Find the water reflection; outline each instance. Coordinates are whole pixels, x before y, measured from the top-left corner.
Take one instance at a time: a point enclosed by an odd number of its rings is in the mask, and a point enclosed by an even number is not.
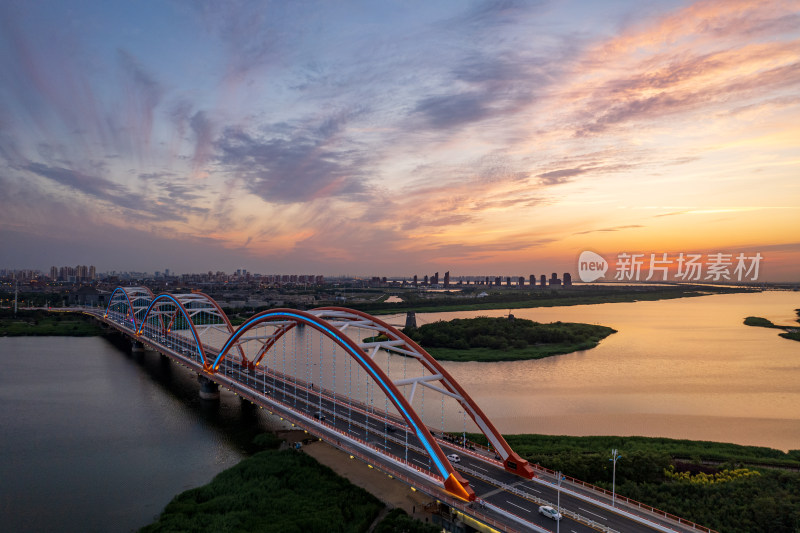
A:
[[[794,292],[768,292],[755,294],[718,295],[662,301],[514,310],[513,315],[542,322],[569,321],[607,325],[619,330],[592,350],[534,361],[499,363],[445,363],[446,367],[478,402],[501,432],[585,435],[637,435],[712,440],[768,446],[786,450],[800,448],[800,344],[778,337],[776,330],[743,326],[745,316],[763,316],[777,323],[792,324],[796,318],[793,310],[800,307],[800,297]],[[506,316],[507,310],[417,314],[418,323],[478,316]],[[394,324],[403,322],[401,315],[389,319]]]
[[[195,375],[153,353],[129,354],[129,344],[115,345],[102,338],[29,338],[0,338],[0,403],[0,425],[3,429],[0,446],[0,522],[7,531],[130,531],[149,523],[178,492],[207,483],[216,473],[237,463],[248,450],[252,436],[274,424],[262,411],[250,408],[233,395],[224,395],[219,405],[199,400]]]

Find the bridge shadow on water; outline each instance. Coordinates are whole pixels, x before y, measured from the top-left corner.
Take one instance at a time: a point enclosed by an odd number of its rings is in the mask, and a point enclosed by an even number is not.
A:
[[[137,367],[169,397],[182,405],[190,414],[191,419],[200,421],[215,432],[220,440],[244,455],[250,455],[262,449],[253,444],[253,439],[258,435],[265,432],[275,432],[285,428],[279,420],[253,404],[221,388],[219,400],[204,400],[199,397],[200,386],[197,380],[197,374],[155,351],[133,351],[130,340],[119,334],[110,334],[103,337],[106,342],[113,346],[124,358]]]

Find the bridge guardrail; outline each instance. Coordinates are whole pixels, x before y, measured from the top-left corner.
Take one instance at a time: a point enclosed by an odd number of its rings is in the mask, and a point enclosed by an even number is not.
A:
[[[496,480],[467,467],[461,467],[461,470],[501,488],[505,491],[516,495],[533,502],[537,505],[546,505],[556,507],[554,503],[534,495],[528,492],[511,485],[502,483],[498,484]],[[604,533],[618,533],[617,531],[602,524],[571,511],[567,510],[559,510],[562,514]]]
[[[581,487],[601,494],[609,497],[613,496],[616,501],[621,501],[632,507],[678,523],[683,526],[690,527],[693,531],[697,531],[703,533],[719,533],[714,530],[690,521],[621,495],[575,478],[562,474],[564,480]],[[535,464],[534,468],[546,473],[551,476],[556,477],[558,473],[541,465]]]

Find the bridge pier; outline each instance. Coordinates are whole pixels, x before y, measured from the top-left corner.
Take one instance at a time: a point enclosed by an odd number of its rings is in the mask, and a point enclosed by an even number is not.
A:
[[[133,340],[134,341],[131,341],[132,345],[131,349],[132,353],[143,353],[144,351],[144,346],[141,342]]]
[[[201,399],[206,400],[219,400],[220,396],[218,384],[201,374],[198,374],[198,381],[200,384],[200,389],[199,394]]]

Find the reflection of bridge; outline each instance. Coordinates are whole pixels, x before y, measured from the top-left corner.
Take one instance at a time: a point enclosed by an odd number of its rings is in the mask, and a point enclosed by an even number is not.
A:
[[[346,308],[328,307],[311,310],[275,309],[258,313],[235,329],[216,301],[201,293],[155,295],[144,287],[128,287],[115,290],[104,313],[90,313],[131,338],[198,372],[202,395],[218,395],[218,384],[286,419],[374,466],[447,503],[465,523],[491,524],[495,529],[549,531],[555,524],[537,513],[538,505],[561,501],[565,531],[708,531],[698,526],[683,528],[675,520],[623,506],[613,509],[605,495],[565,482],[558,495],[546,472],[537,470],[516,454],[473,400],[437,361],[418,345],[395,328],[368,314]],[[466,431],[483,433],[490,444],[487,449],[473,445],[464,440]],[[453,427],[453,412],[459,412],[463,424],[458,436],[445,432]]]

